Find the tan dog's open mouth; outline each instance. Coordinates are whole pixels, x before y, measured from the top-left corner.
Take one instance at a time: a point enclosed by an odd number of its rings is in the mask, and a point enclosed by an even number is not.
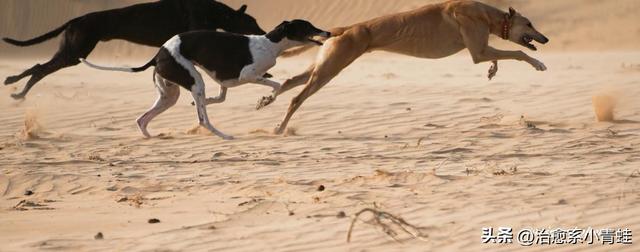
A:
[[[524,46],[534,51],[537,51],[537,47],[531,43],[534,39],[528,35],[524,35],[522,39],[522,42]]]

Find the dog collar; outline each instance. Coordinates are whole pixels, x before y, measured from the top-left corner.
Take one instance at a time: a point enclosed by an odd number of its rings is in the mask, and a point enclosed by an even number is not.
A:
[[[508,12],[504,15],[504,19],[502,29],[502,37],[504,40],[508,40],[509,39],[509,35],[511,23],[511,16]]]

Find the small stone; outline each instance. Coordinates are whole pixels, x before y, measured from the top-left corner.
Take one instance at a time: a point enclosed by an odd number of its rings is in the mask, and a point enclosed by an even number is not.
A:
[[[151,218],[153,219],[149,219],[148,222],[149,224],[153,224],[160,223],[160,220],[156,218]]]
[[[104,239],[104,237],[102,233],[100,232],[98,232],[94,237],[95,240],[100,240]]]
[[[24,194],[25,196],[29,196],[34,194],[34,192],[30,190],[26,190]]]
[[[324,191],[325,190],[325,186],[324,185],[320,185],[317,189],[317,191]]]
[[[341,211],[337,213],[336,217],[339,218],[344,218],[346,217],[346,213],[343,211]]]

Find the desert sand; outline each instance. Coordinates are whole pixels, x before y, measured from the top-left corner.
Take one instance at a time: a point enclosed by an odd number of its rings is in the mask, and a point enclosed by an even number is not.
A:
[[[143,139],[134,122],[156,99],[150,70],[137,74],[102,72],[81,65],[55,73],[36,86],[25,101],[13,101],[8,95],[24,84],[0,87],[0,251],[218,251],[480,251],[577,251],[639,251],[637,238],[634,245],[575,245],[533,246],[481,244],[482,227],[543,228],[628,228],[640,233],[640,59],[639,1],[487,1],[503,8],[513,4],[551,38],[551,43],[530,54],[546,63],[548,72],[539,72],[522,62],[501,62],[499,75],[490,82],[485,76],[490,64],[473,65],[467,51],[443,60],[426,60],[379,52],[365,55],[306,103],[294,117],[286,137],[270,134],[300,87],[280,97],[276,103],[261,111],[253,110],[258,98],[271,92],[268,88],[249,85],[231,89],[226,103],[208,107],[213,125],[238,139],[227,142],[196,129],[197,117],[188,93],[183,91],[179,103],[149,125],[153,139]],[[266,30],[285,19],[306,18],[322,27],[340,26],[419,6],[429,1],[343,0],[304,1],[284,0],[224,1],[237,8],[244,1]],[[25,38],[48,31],[73,16],[91,11],[131,4],[136,1],[64,1],[8,0],[0,2],[0,35]],[[374,207],[400,217],[419,228],[428,237],[416,240],[401,232],[396,243],[377,226],[357,221],[349,244],[346,240],[349,226],[357,211]],[[50,57],[57,46],[57,39],[31,48],[15,48],[0,44],[0,77],[10,76]],[[142,65],[155,50],[118,41],[100,45],[91,57],[101,64]],[[271,71],[279,82],[300,72],[312,61],[313,52],[282,61]],[[495,40],[496,48],[526,50]],[[217,93],[217,85],[207,79],[209,95]]]

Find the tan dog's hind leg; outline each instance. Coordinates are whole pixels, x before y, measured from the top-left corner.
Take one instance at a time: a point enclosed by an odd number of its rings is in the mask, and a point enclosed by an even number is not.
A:
[[[292,100],[287,113],[284,119],[276,129],[274,134],[282,134],[286,128],[290,119],[304,101],[323,87],[344,69],[359,57],[366,52],[369,42],[369,37],[367,31],[360,31],[356,28],[350,32],[348,32],[341,36],[327,41],[322,49],[319,53],[316,62],[315,67],[311,73],[307,84],[303,91],[296,97]],[[306,73],[298,76],[301,80]]]
[[[276,92],[276,96],[277,96],[298,86],[306,84],[310,78],[312,73],[316,67],[313,63],[306,71],[296,76],[285,81],[280,89]]]

